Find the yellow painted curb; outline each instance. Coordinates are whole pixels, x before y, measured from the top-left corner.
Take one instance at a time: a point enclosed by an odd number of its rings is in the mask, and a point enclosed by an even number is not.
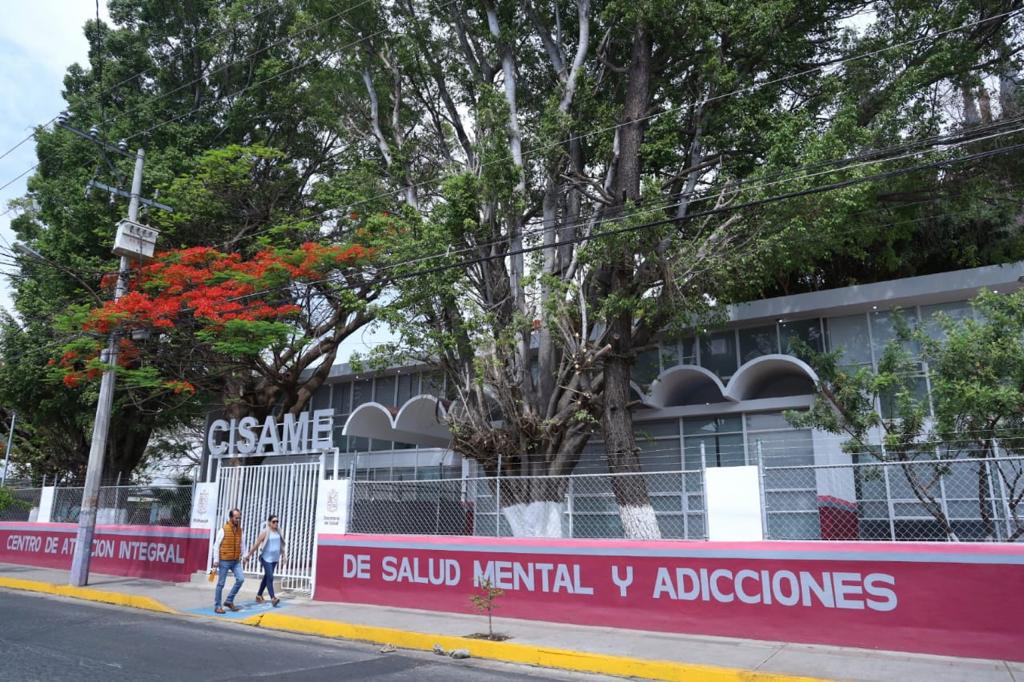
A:
[[[401,648],[430,651],[436,643],[446,650],[465,649],[476,658],[581,672],[673,682],[684,681],[719,682],[822,682],[813,678],[704,665],[641,659],[504,642],[497,642],[452,636],[434,635],[373,626],[367,626],[269,613],[250,617],[237,622],[249,625],[298,633],[340,638],[392,645]]]
[[[132,595],[94,589],[92,588],[53,584],[44,582],[4,577],[0,577],[0,588],[5,588],[43,593],[146,610],[170,614],[178,614],[178,612],[150,597],[138,595]]]

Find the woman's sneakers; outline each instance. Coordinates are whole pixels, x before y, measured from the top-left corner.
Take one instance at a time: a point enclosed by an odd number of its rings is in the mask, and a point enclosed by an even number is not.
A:
[[[258,603],[262,603],[265,601],[263,597],[259,595],[258,594],[255,598],[255,601]]]
[[[273,607],[277,607],[279,605],[280,599],[275,597],[271,599],[271,602]]]

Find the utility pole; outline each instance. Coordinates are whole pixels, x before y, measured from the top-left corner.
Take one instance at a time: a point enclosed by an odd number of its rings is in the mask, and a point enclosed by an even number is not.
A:
[[[115,371],[120,335],[116,329],[111,333],[104,361],[107,367],[102,376],[90,450],[76,541],[71,567],[70,584],[82,587],[88,583],[90,560],[97,513],[99,491],[108,437],[116,375]],[[140,148],[137,152],[129,202],[128,219],[133,223],[137,222],[144,163],[144,150]],[[126,293],[129,262],[127,255],[121,255],[114,300],[120,299]]]
[[[9,434],[5,451],[4,464],[2,474],[0,477],[0,486],[5,486],[8,469],[10,454],[13,443],[13,438],[16,419],[16,412],[12,412]]]

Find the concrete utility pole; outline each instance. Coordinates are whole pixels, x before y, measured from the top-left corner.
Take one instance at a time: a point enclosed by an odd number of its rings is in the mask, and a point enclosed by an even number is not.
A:
[[[88,583],[92,544],[95,528],[99,492],[109,431],[116,375],[115,371],[120,335],[116,329],[111,333],[104,361],[109,366],[102,376],[90,450],[76,541],[70,575],[70,585],[83,586]],[[128,220],[132,223],[137,223],[144,163],[144,152],[141,148],[137,151],[128,210]],[[118,300],[126,292],[129,261],[127,255],[121,255],[114,300]]]
[[[4,464],[2,473],[2,477],[0,477],[0,486],[4,486],[6,483],[10,454],[13,443],[13,438],[16,419],[16,412],[12,412],[9,434],[5,451]]]

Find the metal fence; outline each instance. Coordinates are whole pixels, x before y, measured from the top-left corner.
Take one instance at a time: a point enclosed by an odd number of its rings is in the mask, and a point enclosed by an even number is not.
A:
[[[494,477],[400,481],[353,481],[352,531],[360,533],[456,535],[511,537],[621,538],[627,536],[623,526],[650,528],[654,522],[662,538],[687,539],[705,539],[704,474],[699,470],[633,474],[591,474],[566,476]],[[634,502],[645,499],[650,501],[649,512],[638,511],[645,505],[620,504],[619,500]]]
[[[765,501],[766,537],[772,539],[826,540],[1024,542],[1024,457],[1002,457],[998,458],[922,459],[892,462],[873,461],[851,464],[765,467],[761,470]]]
[[[100,488],[97,512],[97,524],[137,525],[190,526],[193,486],[159,486],[123,485],[119,486],[104,486]],[[59,487],[55,489],[51,518],[52,522],[77,523],[81,509],[84,487]]]
[[[43,488],[6,488],[13,498],[13,503],[0,510],[0,521],[29,521],[34,520],[32,513],[34,509],[38,508]]]

